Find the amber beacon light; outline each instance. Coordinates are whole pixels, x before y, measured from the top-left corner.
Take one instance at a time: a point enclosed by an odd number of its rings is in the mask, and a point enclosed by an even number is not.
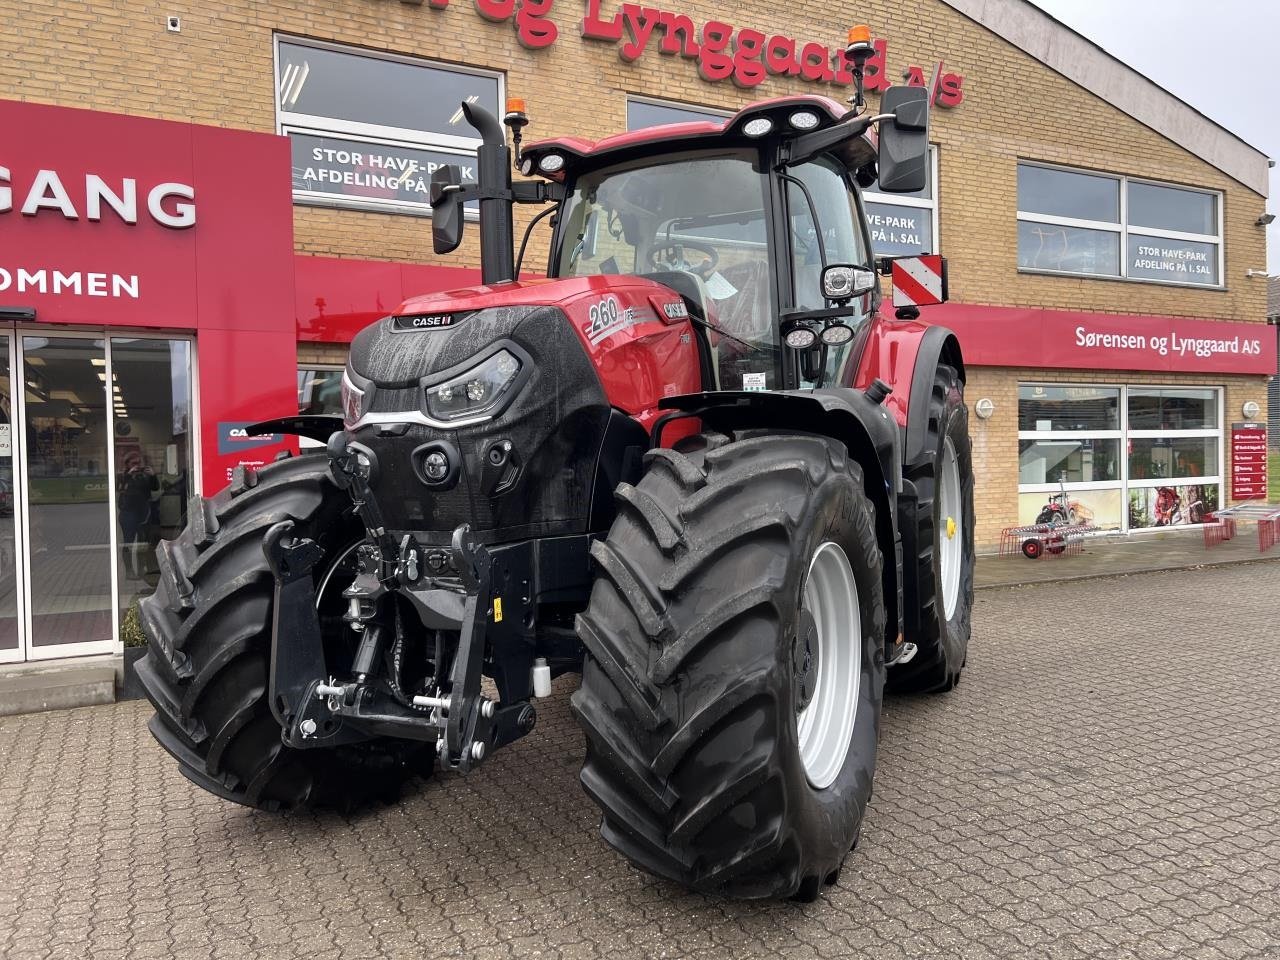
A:
[[[875,51],[871,41],[871,31],[869,25],[861,24],[849,28],[845,53],[846,59],[852,63],[853,67],[852,71],[855,83],[855,92],[850,102],[856,112],[864,106],[864,66]]]

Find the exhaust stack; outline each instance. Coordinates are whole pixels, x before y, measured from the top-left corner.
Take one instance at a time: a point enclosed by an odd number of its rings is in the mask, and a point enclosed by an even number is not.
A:
[[[463,102],[462,107],[466,120],[480,135],[483,142],[477,151],[477,168],[480,215],[482,280],[486,284],[508,282],[515,279],[514,256],[514,228],[512,206],[511,158],[502,127],[496,118],[482,107]]]

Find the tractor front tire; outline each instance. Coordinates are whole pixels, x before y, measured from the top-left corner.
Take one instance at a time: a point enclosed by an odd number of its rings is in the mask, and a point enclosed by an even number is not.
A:
[[[884,677],[885,609],[875,515],[859,466],[837,441],[797,433],[737,439],[706,433],[679,452],[657,449],[646,455],[647,471],[637,486],[619,485],[619,515],[607,537],[591,549],[598,571],[588,607],[577,622],[587,653],[582,682],[571,704],[588,737],[581,783],[603,812],[601,834],[608,843],[643,869],[705,892],[741,898],[786,897],[815,900],[824,882],[832,882],[859,834],[872,790]]]
[[[967,410],[963,399],[963,383],[954,367],[938,365],[930,394],[925,455],[906,469],[906,479],[915,487],[915,501],[906,501],[901,514],[904,562],[915,566],[904,577],[904,604],[907,623],[915,622],[915,629],[908,629],[906,639],[917,645],[917,653],[909,663],[889,669],[887,684],[889,691],[906,693],[946,691],[958,684],[967,656],[971,627],[975,557],[974,536],[974,479]]]
[[[331,483],[325,456],[307,455],[276,462],[255,473],[239,468],[230,486],[211,499],[193,498],[187,528],[173,541],[162,541],[158,552],[161,576],[156,592],[141,602],[140,615],[149,650],[138,664],[137,674],[156,711],[148,726],[158,743],[178,761],[180,771],[197,785],[225,799],[266,811],[315,806],[351,810],[372,800],[393,800],[403,782],[414,775],[428,775],[434,762],[435,750],[403,741],[380,739],[339,747],[300,750],[285,746],[268,702],[274,584],[262,547],[264,533],[278,521],[293,520],[296,534],[316,540],[326,552],[315,571],[318,585],[360,535],[349,519],[349,498]],[[343,643],[332,617],[325,646]]]

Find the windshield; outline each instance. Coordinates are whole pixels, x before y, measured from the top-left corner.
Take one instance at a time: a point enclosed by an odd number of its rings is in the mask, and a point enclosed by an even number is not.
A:
[[[557,273],[563,277],[615,274],[650,276],[692,299],[705,321],[717,329],[710,334],[721,389],[774,389],[778,351],[765,210],[768,185],[756,152],[725,151],[637,161],[580,176],[565,206]]]

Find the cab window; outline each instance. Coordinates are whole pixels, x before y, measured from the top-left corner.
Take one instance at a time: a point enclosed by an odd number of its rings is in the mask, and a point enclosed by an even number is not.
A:
[[[821,157],[787,171],[804,186],[788,181],[787,186],[791,231],[791,255],[794,289],[794,306],[798,309],[822,309],[828,305],[822,295],[820,281],[824,252],[826,264],[842,263],[868,266],[868,259],[856,199],[842,166],[830,157]],[[805,195],[806,189],[818,219],[817,223]]]

